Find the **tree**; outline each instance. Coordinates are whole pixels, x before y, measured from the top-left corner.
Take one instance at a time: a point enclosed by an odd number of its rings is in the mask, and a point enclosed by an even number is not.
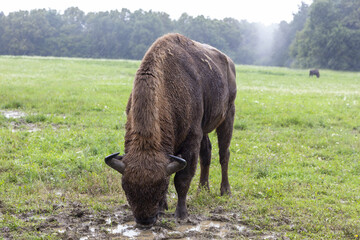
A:
[[[169,32],[179,32],[197,41],[214,46],[228,55],[237,63],[244,64],[272,64],[272,59],[269,52],[271,40],[270,36],[273,31],[273,26],[264,26],[260,24],[228,18],[221,20],[201,16],[193,17],[185,13],[177,20],[171,20],[167,13],[139,10],[134,12],[124,9],[120,11],[92,12],[86,14],[78,8],[70,7],[61,14],[53,10],[44,10],[22,11],[11,13],[7,16],[0,14],[0,44],[0,54],[56,56],[106,58],[141,59],[151,44],[162,35]],[[288,25],[290,30],[283,30],[291,32],[296,21]],[[278,47],[287,47],[289,42]]]
[[[29,13],[28,11],[20,11],[18,12],[10,13],[6,19],[4,28],[3,32],[3,36],[4,50],[5,48],[4,54],[23,55],[29,54],[29,53],[33,47],[30,42],[27,38],[28,34],[27,33],[28,29],[26,27],[24,23],[26,24]]]
[[[62,24],[59,30],[59,55],[62,56],[83,57],[87,57],[89,56],[86,51],[87,49],[86,34],[86,30],[85,13],[76,7],[72,7],[65,10],[62,16]]]
[[[48,11],[44,9],[40,9],[38,10],[34,10],[30,11],[29,18],[27,22],[29,24],[26,26],[28,35],[26,38],[28,39],[32,46],[31,54],[34,55],[47,56],[52,55],[57,46],[57,42],[53,40],[57,38],[57,29],[61,26],[60,19],[60,15],[54,10],[50,10]]]
[[[296,60],[294,66],[308,68],[316,67],[333,69],[338,70],[360,70],[360,15],[359,11],[360,7],[360,1],[354,0],[315,0],[310,9],[309,18],[303,30],[297,34],[291,50],[291,54]]]
[[[89,13],[86,17],[87,29],[88,55],[93,57],[110,58],[116,58],[124,56],[127,49],[127,41],[126,36],[128,36],[130,32],[130,27],[126,20],[129,10],[123,9],[121,12],[117,11],[93,13]]]
[[[278,29],[275,31],[274,38],[272,53],[272,64],[278,66],[284,66],[289,67],[293,60],[290,55],[290,47],[297,33],[301,31],[304,27],[307,19],[308,18],[309,6],[303,2],[302,2],[297,13],[293,15],[293,20],[289,23],[283,21],[278,25]]]
[[[7,48],[4,48],[5,44],[4,39],[3,41],[4,32],[5,20],[6,20],[5,16],[3,12],[0,12],[0,54],[5,54],[5,49]]]
[[[168,14],[163,13],[159,13],[150,11],[148,12],[141,10],[136,10],[130,17],[131,27],[131,31],[129,37],[129,48],[131,49],[129,57],[132,59],[141,59],[144,55],[146,51],[155,40],[162,35],[172,30],[172,24]]]
[[[202,15],[194,18],[185,13],[184,12],[176,23],[175,31],[183,34],[199,42],[208,44],[213,46],[219,49],[230,56],[233,60],[237,62],[241,61],[241,47],[243,39],[242,24],[238,21],[234,19],[230,18],[226,18],[223,20],[218,20],[214,19],[206,18]]]

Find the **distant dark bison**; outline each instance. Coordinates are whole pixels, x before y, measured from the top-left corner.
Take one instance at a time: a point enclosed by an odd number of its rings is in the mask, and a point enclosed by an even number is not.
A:
[[[317,69],[312,69],[314,70],[310,70],[309,73],[309,77],[314,75],[317,76],[318,79],[320,76],[319,70]]]
[[[149,227],[155,223],[159,213],[167,209],[167,203],[166,196],[168,188],[170,175],[176,173],[174,182],[178,197],[175,217],[182,219],[187,217],[186,197],[192,179],[195,173],[199,155],[201,166],[200,186],[209,189],[209,184],[208,180],[211,157],[211,145],[208,134],[216,129],[218,140],[220,160],[222,173],[221,194],[231,194],[228,176],[229,147],[232,135],[235,108],[234,103],[236,95],[235,67],[231,59],[218,50],[210,46],[193,41],[179,34],[168,34],[156,40],[146,53],[136,74],[132,91],[126,108],[127,116],[125,143],[125,154],[121,156],[116,153],[105,158],[105,163],[122,174],[122,186],[138,226]]]

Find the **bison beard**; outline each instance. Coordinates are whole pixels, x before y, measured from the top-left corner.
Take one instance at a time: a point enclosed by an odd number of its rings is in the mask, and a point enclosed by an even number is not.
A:
[[[186,196],[192,179],[195,173],[199,154],[201,166],[200,186],[209,189],[209,170],[211,158],[211,144],[207,134],[216,129],[218,138],[220,162],[222,171],[221,194],[231,194],[228,176],[229,149],[232,133],[235,109],[234,102],[236,96],[235,67],[231,59],[213,47],[193,41],[179,34],[168,34],[158,39],[147,51],[136,74],[133,89],[129,99],[126,111],[127,115],[125,142],[125,153],[122,157],[116,153],[105,158],[105,163],[122,174],[122,186],[138,226],[152,226],[155,222],[159,213],[167,209],[166,195],[171,174],[175,173],[174,183],[178,196],[178,201],[175,213],[176,217],[183,219],[188,216],[186,205]]]

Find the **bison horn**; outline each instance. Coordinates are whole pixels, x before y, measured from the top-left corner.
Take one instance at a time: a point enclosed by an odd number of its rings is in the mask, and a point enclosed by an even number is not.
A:
[[[171,160],[173,160],[168,164],[167,169],[167,174],[170,175],[181,170],[185,168],[187,164],[186,160],[180,157],[175,156],[173,155],[169,155]]]
[[[110,155],[105,158],[105,163],[109,166],[117,171],[122,174],[124,174],[125,168],[126,167],[123,161],[122,160],[123,156],[119,156],[118,157],[119,153],[115,153]]]

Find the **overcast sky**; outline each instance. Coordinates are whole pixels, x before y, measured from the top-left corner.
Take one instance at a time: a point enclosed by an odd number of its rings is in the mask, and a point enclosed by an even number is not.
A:
[[[313,0],[219,0],[215,1],[211,0],[182,0],[178,1],[164,0],[102,0],[98,1],[88,0],[1,0],[0,11],[4,12],[6,15],[10,12],[21,10],[28,10],[41,8],[58,10],[62,12],[67,8],[73,6],[78,7],[85,12],[92,12],[105,11],[126,8],[133,11],[140,9],[164,12],[168,13],[172,19],[178,19],[184,11],[191,16],[203,15],[211,18],[222,19],[226,17],[231,17],[240,20],[246,19],[250,22],[261,22],[265,24],[278,23],[283,20],[288,22],[292,20],[292,14],[297,12],[299,5],[303,2],[311,4]]]

